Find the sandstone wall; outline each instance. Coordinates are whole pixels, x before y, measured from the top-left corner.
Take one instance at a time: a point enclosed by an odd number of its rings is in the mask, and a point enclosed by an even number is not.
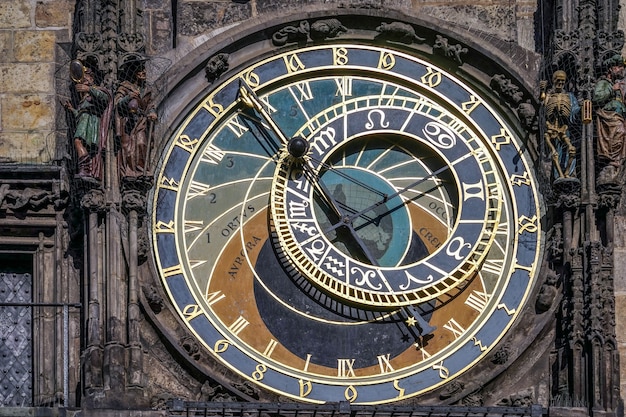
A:
[[[56,141],[56,114],[59,107],[55,84],[55,76],[58,54],[57,43],[69,43],[71,22],[74,9],[73,1],[67,0],[40,1],[34,0],[11,0],[0,2],[0,162],[39,163],[48,163],[55,157]]]

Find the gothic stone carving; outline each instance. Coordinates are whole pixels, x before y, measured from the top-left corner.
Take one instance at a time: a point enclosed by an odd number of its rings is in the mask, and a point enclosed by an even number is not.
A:
[[[380,34],[375,37],[379,39],[397,42],[409,44],[416,42],[420,43],[425,41],[425,39],[417,35],[415,30],[412,25],[400,22],[393,22],[389,23],[383,23],[375,29]]]
[[[468,53],[468,49],[459,44],[450,45],[448,39],[440,35],[436,35],[436,39],[432,49],[434,53],[445,57],[454,60],[458,66],[463,65],[462,56]]]
[[[322,19],[311,23],[308,21],[302,21],[297,25],[286,26],[276,32],[272,36],[272,41],[275,46],[282,46],[288,43],[301,42],[305,42],[310,38],[312,40],[322,40],[330,38],[334,38],[347,31],[346,27],[342,25],[338,19]]]
[[[225,53],[219,53],[210,58],[207,63],[205,69],[205,75],[209,83],[212,83],[220,77],[224,73],[229,69],[229,54]]]
[[[157,290],[152,286],[144,286],[142,289],[147,302],[150,307],[155,314],[159,314],[165,306],[164,300],[160,296]]]
[[[52,205],[57,209],[61,209],[66,205],[68,198],[67,193],[61,193],[57,194],[51,191],[27,187],[22,189],[12,189],[10,184],[4,184],[0,185],[0,208],[15,210],[27,210],[38,211]]]

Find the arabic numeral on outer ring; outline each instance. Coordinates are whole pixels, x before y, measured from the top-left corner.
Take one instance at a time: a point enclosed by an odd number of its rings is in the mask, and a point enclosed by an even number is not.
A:
[[[267,372],[267,368],[264,364],[260,364],[256,366],[256,370],[252,373],[252,376],[254,380],[259,381],[263,379],[266,372]]]

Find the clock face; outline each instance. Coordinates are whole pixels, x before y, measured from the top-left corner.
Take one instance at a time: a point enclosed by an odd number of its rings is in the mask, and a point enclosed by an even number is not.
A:
[[[451,381],[489,353],[517,318],[534,282],[540,248],[539,203],[531,168],[516,138],[497,113],[468,86],[433,65],[403,53],[384,48],[345,44],[304,48],[253,63],[211,90],[186,117],[171,139],[160,168],[151,209],[154,254],[162,282],[180,316],[204,348],[224,366],[265,389],[300,401],[378,404],[414,397]]]

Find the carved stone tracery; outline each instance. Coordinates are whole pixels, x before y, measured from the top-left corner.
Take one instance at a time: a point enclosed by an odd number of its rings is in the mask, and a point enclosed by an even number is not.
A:
[[[555,181],[551,184],[554,195],[552,223],[556,227],[551,237],[551,248],[563,247],[561,252],[550,251],[550,266],[562,283],[562,299],[559,308],[552,396],[555,404],[586,407],[590,414],[598,412],[614,415],[619,405],[619,381],[616,373],[615,336],[615,297],[612,278],[615,274],[613,254],[614,238],[613,234],[615,211],[621,205],[619,192],[624,179],[607,181],[606,175],[598,175],[602,166],[596,161],[598,136],[594,124],[599,122],[590,115],[583,115],[569,127],[578,137],[575,142],[580,163],[577,169],[581,184],[566,184]],[[562,69],[570,76],[572,91],[583,105],[583,112],[599,111],[590,105],[596,83],[603,76],[605,59],[620,52],[624,44],[624,34],[615,30],[615,25],[600,16],[612,7],[608,3],[589,1],[580,1],[579,6],[568,15],[558,16],[565,22],[572,22],[572,27],[564,27],[554,31],[551,58],[546,60],[551,72]],[[612,371],[600,372],[600,368]]]

